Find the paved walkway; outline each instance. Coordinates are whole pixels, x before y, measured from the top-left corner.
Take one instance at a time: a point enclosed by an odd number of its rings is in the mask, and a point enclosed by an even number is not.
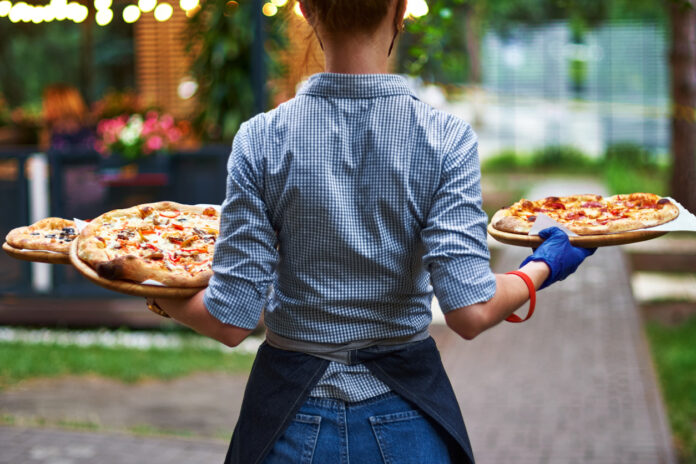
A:
[[[570,279],[539,292],[534,318],[522,324],[503,323],[468,343],[448,334],[441,339],[444,363],[452,378],[471,437],[478,464],[572,464],[576,463],[619,464],[658,464],[675,462],[662,402],[657,386],[640,318],[633,299],[624,255],[617,247],[600,248]],[[547,184],[529,194],[529,198],[538,198],[551,194],[599,192],[599,186],[564,182],[557,184]],[[496,271],[501,272],[516,268],[530,250],[504,245],[496,264]]]
[[[432,327],[462,407],[478,464],[671,464],[675,462],[665,415],[640,320],[631,292],[624,255],[617,247],[599,249],[572,278],[538,293],[537,315],[522,325],[504,323],[470,342],[461,340],[442,326]],[[0,427],[0,464],[154,463],[187,464],[222,462],[226,446],[224,441],[148,438],[109,433],[74,432],[44,428]],[[178,411],[184,424],[207,397],[208,408],[224,410],[220,420],[229,428],[235,422],[242,382],[228,380],[221,392],[222,378],[197,383],[195,399],[172,384],[150,384],[141,388],[158,391],[147,403],[154,418],[160,410],[175,429]],[[36,393],[11,391],[0,393],[0,412],[6,412],[23,397],[23,409],[37,413],[56,410],[75,411],[80,403],[97,416],[100,407],[89,402],[90,392],[105,388],[85,382],[82,389],[60,388],[60,400],[49,407],[50,392],[44,388],[43,402],[37,401]],[[529,250],[506,246],[501,247],[495,270],[502,272],[516,268]],[[552,192],[556,194],[598,191],[598,185],[564,183],[550,184],[528,195],[532,198]],[[132,407],[132,401],[118,400],[126,411]]]

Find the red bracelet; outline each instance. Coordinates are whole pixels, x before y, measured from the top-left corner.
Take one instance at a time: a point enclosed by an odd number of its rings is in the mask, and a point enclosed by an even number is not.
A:
[[[504,320],[514,323],[520,323],[526,321],[531,318],[534,312],[536,300],[536,291],[533,283],[531,279],[528,275],[523,272],[519,271],[512,271],[505,273],[516,275],[522,278],[528,288],[529,294],[529,298],[530,302],[527,316],[523,319],[513,313]]]

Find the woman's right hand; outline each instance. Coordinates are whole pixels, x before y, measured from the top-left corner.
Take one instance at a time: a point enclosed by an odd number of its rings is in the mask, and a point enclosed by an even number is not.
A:
[[[545,241],[529,256],[521,263],[520,268],[531,261],[541,261],[547,264],[550,270],[549,276],[539,288],[542,289],[556,282],[564,279],[574,272],[585,259],[596,251],[596,248],[582,248],[573,246],[570,242],[567,234],[557,227],[550,227],[539,232],[539,236]]]

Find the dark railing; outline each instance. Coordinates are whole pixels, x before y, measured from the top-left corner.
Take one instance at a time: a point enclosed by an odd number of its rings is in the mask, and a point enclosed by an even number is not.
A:
[[[18,149],[8,150],[0,149],[0,198],[2,198],[2,206],[0,210],[0,238],[4,238],[11,229],[27,224],[29,216],[28,185],[26,174],[27,160],[32,153],[32,149]],[[3,252],[0,256],[0,292],[4,294],[23,294],[31,291],[31,269],[29,263],[12,258]]]
[[[50,216],[90,219],[110,210],[148,202],[168,200],[189,204],[219,204],[224,200],[226,184],[226,167],[230,146],[204,146],[195,152],[183,152],[157,156],[140,162],[137,169],[130,172],[119,168],[112,158],[104,158],[96,152],[48,152],[50,200]],[[5,200],[0,210],[2,238],[12,228],[28,224],[30,206],[28,192],[27,161],[35,149],[0,151],[0,196]],[[61,297],[115,297],[119,295],[87,282],[72,266],[54,265],[52,269],[52,291],[46,296]],[[14,259],[3,253],[0,257],[0,294],[5,295],[32,295],[31,265]]]

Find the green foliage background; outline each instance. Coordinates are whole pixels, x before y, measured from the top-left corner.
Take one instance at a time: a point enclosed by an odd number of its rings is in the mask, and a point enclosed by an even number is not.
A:
[[[199,106],[193,121],[194,126],[200,130],[204,138],[210,140],[231,140],[236,132],[240,124],[254,114],[254,98],[251,78],[252,74],[252,50],[254,39],[254,1],[246,0],[238,2],[222,0],[211,0],[202,3],[202,8],[190,19],[188,27],[188,49],[194,59],[191,73],[199,85],[197,97]],[[266,83],[283,71],[275,58],[283,44],[285,27],[282,14],[269,18],[264,16],[266,40]]]

